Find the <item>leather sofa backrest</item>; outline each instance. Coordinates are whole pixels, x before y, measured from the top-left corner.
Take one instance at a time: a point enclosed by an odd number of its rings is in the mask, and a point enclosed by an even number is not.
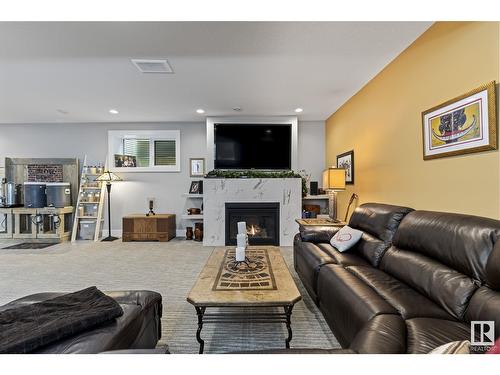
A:
[[[500,284],[500,277],[497,251],[493,251],[500,235],[500,221],[467,215],[424,211],[414,211],[404,217],[393,239],[393,246],[385,253],[380,265],[383,270],[418,290],[458,319],[462,320],[467,319],[465,313],[473,295],[481,285],[487,284],[497,288]]]
[[[364,233],[361,239],[355,246],[352,251],[360,255],[370,262],[373,266],[377,267],[383,255],[391,244],[394,235],[401,221],[408,213],[414,211],[411,208],[377,203],[365,203],[356,208],[351,217],[349,223],[350,227],[363,231]]]
[[[487,282],[487,266],[489,258],[500,234],[500,221],[486,218],[459,214],[424,211],[414,211],[405,217],[398,229],[393,242],[398,248],[410,250],[432,258],[445,265],[482,283]],[[500,274],[495,277],[493,269],[491,273],[494,278],[494,282],[500,284]],[[500,273],[497,268],[496,272]]]

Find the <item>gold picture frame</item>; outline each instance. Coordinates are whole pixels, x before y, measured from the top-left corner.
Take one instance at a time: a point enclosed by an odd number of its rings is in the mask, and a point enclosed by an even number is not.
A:
[[[495,80],[423,112],[422,113],[423,160],[427,160],[497,149],[497,130],[496,107]]]

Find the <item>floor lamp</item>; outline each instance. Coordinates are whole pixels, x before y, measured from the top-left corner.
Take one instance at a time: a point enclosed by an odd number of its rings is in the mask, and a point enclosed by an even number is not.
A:
[[[123,181],[120,177],[113,173],[109,171],[105,171],[104,173],[96,178],[96,181],[106,182],[107,195],[108,207],[108,237],[102,239],[102,241],[113,241],[119,238],[111,236],[111,206],[110,202],[111,184],[112,182]]]
[[[338,221],[337,216],[337,191],[345,190],[346,186],[346,173],[345,169],[339,168],[327,168],[323,173],[323,188],[328,191],[329,205],[329,215],[330,219],[334,221]]]

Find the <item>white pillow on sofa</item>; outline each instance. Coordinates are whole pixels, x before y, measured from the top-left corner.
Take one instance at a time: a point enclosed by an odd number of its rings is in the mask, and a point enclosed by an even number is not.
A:
[[[343,252],[349,249],[357,243],[360,239],[363,233],[362,231],[354,229],[346,225],[339,230],[330,240],[331,245],[339,251]]]

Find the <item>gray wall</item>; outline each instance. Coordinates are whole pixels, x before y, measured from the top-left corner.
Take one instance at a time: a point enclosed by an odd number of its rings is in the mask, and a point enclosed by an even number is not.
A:
[[[188,207],[196,207],[200,202],[186,200],[181,194],[187,192],[192,178],[189,177],[189,158],[204,157],[206,146],[206,130],[204,122],[194,123],[168,123],[114,123],[70,124],[18,124],[8,125],[0,124],[0,176],[3,175],[4,157],[79,157],[82,161],[86,154],[91,165],[105,161],[107,149],[107,130],[141,129],[156,130],[181,130],[181,172],[173,173],[120,173],[125,182],[114,184],[112,190],[112,230],[121,231],[121,217],[130,213],[147,213],[147,197],[156,198],[156,211],[164,213],[176,213],[178,229],[182,230],[187,225],[180,217]],[[299,169],[304,169],[312,175],[312,180],[320,180],[325,158],[324,122],[299,122]]]

